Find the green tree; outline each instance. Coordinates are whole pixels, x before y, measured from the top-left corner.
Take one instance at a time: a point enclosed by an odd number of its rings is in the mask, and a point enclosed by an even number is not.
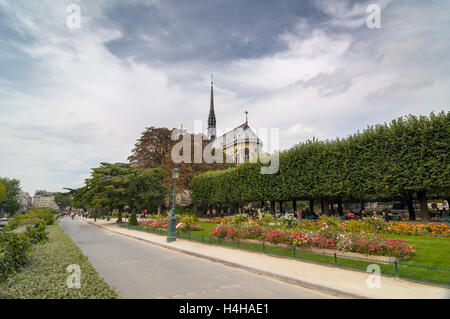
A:
[[[137,220],[136,214],[137,213],[133,212],[130,217],[129,222],[130,225],[139,225],[138,221]]]
[[[168,193],[168,189],[162,184],[166,176],[163,170],[157,168],[146,170],[132,167],[129,163],[118,163],[114,164],[102,162],[98,168],[92,169],[91,177],[85,180],[85,186],[75,191],[72,203],[75,207],[91,208],[95,209],[106,208],[110,211],[118,209],[118,222],[122,222],[122,214],[127,205],[134,213],[138,210],[155,208],[165,199]]]
[[[136,175],[136,169],[132,168],[130,164],[123,163],[109,164],[111,163],[102,162],[98,168],[92,169],[91,178],[86,179],[86,191],[84,194],[84,201],[89,203],[91,207],[107,207],[111,210],[116,208],[119,212],[118,217],[118,222],[122,222],[122,214],[126,205],[128,204],[128,195],[127,190],[132,178]]]
[[[130,175],[130,182],[127,189],[127,198],[128,206],[134,211],[148,209],[154,209],[161,204],[169,193],[169,189],[163,185],[164,180],[166,176],[165,172],[162,169],[157,168],[153,169],[143,170],[136,169],[136,174]]]
[[[4,202],[6,199],[6,186],[0,183],[0,204]]]
[[[0,184],[4,185],[6,194],[4,201],[0,203],[0,210],[10,214],[14,214],[19,210],[20,206],[18,199],[18,197],[20,190],[20,181],[16,179],[0,178]]]
[[[68,193],[56,193],[54,197],[54,200],[60,209],[64,209],[71,206],[72,199],[72,195],[69,191]]]

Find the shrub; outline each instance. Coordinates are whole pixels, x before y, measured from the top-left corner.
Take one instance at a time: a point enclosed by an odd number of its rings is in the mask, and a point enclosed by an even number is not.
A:
[[[336,240],[320,234],[310,233],[295,232],[290,235],[289,242],[292,247],[308,248],[336,249]]]
[[[51,210],[39,208],[37,208],[25,214],[26,218],[33,218],[33,217],[41,219],[45,222],[46,225],[52,225],[54,222],[54,215]]]
[[[160,229],[160,228],[164,229],[168,229],[169,225],[169,224],[166,220],[162,220],[158,220],[157,221],[151,220],[140,222],[141,225],[151,228],[156,229]]]
[[[30,241],[31,244],[36,244],[43,241],[48,239],[48,233],[44,230],[46,229],[46,225],[44,223],[40,223],[35,226],[28,226],[26,231],[25,234]]]
[[[24,214],[15,216],[4,228],[3,231],[7,232],[15,229],[22,225],[26,225],[44,223],[47,225],[50,225],[54,223],[54,215],[50,209],[42,208],[36,208]]]
[[[231,227],[223,226],[220,225],[212,228],[211,227],[210,234],[213,236],[221,238],[233,238],[237,237],[237,232],[235,228]]]
[[[22,266],[26,264],[28,260],[27,256],[31,243],[30,239],[23,233],[0,232],[0,282],[5,281],[9,277],[17,272]]]
[[[387,239],[383,237],[371,237],[349,236],[345,241],[341,249],[345,251],[349,251],[363,254],[368,255],[378,255],[400,257],[409,257],[415,255],[415,250],[410,246],[406,244],[403,240],[395,239]]]
[[[232,224],[235,225],[239,225],[239,224],[247,222],[249,220],[248,215],[244,214],[238,214],[234,216],[228,221]]]
[[[289,239],[290,233],[286,231],[278,229],[274,229],[266,232],[261,235],[261,239],[267,240],[268,241],[274,244],[278,244],[282,243],[284,244],[289,242]]]
[[[261,226],[255,225],[245,225],[240,228],[239,229],[239,237],[245,239],[259,239],[261,236],[263,232],[263,228]]]
[[[139,225],[138,221],[137,220],[136,214],[133,212],[130,217],[129,222],[130,225]]]

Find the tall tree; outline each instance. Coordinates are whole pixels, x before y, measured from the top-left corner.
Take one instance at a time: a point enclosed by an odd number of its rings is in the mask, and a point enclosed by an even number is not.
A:
[[[163,162],[164,158],[171,152],[172,147],[175,143],[171,138],[172,131],[167,128],[161,128],[151,127],[145,129],[145,131],[141,133],[141,137],[137,141],[128,159],[132,166],[139,168],[146,169],[159,167]]]
[[[162,169],[157,168],[150,170],[138,170],[137,174],[132,177],[127,189],[128,197],[128,206],[132,208],[135,211],[141,211],[145,209],[154,209],[163,202],[170,190],[162,184],[166,176],[166,175]]]
[[[113,164],[102,162],[98,168],[92,169],[91,178],[86,180],[86,191],[83,196],[87,200],[90,196],[90,202],[93,207],[107,207],[111,209],[119,209],[118,222],[122,222],[122,214],[128,202],[128,195],[127,190],[132,178],[137,174],[136,169],[132,168],[130,164],[124,163],[119,163]]]
[[[180,170],[180,177],[177,183],[177,188],[182,190],[189,189],[192,178],[197,175],[207,171],[224,169],[233,166],[233,164],[219,163],[207,163],[201,155],[200,161],[196,156],[196,151],[200,150],[202,155],[204,149],[212,140],[206,140],[201,134],[190,134],[177,129],[170,130],[167,128],[160,128],[150,127],[145,130],[137,141],[131,155],[128,159],[133,167],[144,169],[161,168],[167,174],[163,184],[169,187],[173,186],[172,173],[172,169],[177,166]],[[190,142],[188,147],[180,152],[180,157],[184,157],[188,160],[180,163],[175,163],[172,157],[172,148],[183,139]],[[179,139],[172,140],[172,133],[179,132]]]
[[[19,210],[20,206],[18,199],[18,197],[20,190],[20,181],[16,179],[0,178],[0,184],[3,184],[5,186],[6,196],[5,200],[0,203],[0,210],[10,214],[14,214]]]
[[[69,191],[69,193],[56,193],[54,197],[54,200],[60,209],[64,209],[71,206],[72,199],[72,195]]]

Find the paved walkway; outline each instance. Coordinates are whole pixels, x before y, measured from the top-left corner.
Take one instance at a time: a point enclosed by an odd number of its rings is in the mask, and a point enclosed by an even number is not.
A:
[[[64,218],[59,223],[64,230],[80,248],[100,274],[110,285],[117,288],[122,298],[172,298],[195,299],[203,298],[208,299],[222,298],[237,299],[270,299],[283,298],[290,299],[335,298],[335,296],[318,291],[283,282],[217,263],[160,247],[115,233],[106,231],[84,222],[79,219]]]
[[[319,289],[324,292],[350,297],[365,298],[409,298],[413,299],[434,298],[441,298],[450,299],[450,289],[436,286],[421,284],[390,277],[381,277],[381,288],[367,288],[368,273],[337,268],[333,266],[324,266],[292,259],[280,258],[231,248],[221,247],[180,239],[171,243],[166,243],[166,237],[154,234],[122,228],[116,225],[115,221],[97,220],[95,225],[112,232],[144,241],[148,243],[210,260],[295,284],[314,289]],[[94,224],[92,219],[86,222]]]

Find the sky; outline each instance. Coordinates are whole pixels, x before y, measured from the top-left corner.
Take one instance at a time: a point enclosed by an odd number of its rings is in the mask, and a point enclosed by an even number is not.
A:
[[[214,74],[215,108],[218,131],[234,128],[245,122],[245,111],[254,130],[275,128],[279,130],[279,147],[285,149],[311,138],[328,139],[347,136],[370,125],[387,122],[404,115],[425,115],[450,109],[450,2],[427,0],[336,1],[332,0],[166,0],[130,1],[0,0],[0,176],[19,179],[23,189],[31,194],[36,190],[61,191],[63,187],[80,187],[92,168],[103,162],[125,162],[142,131],[147,127],[183,127],[193,130],[195,120],[202,120],[206,129],[210,96],[210,77]],[[369,4],[380,6],[381,28],[368,28]],[[67,20],[73,12],[67,10],[70,4],[80,5],[81,28],[68,28]]]

